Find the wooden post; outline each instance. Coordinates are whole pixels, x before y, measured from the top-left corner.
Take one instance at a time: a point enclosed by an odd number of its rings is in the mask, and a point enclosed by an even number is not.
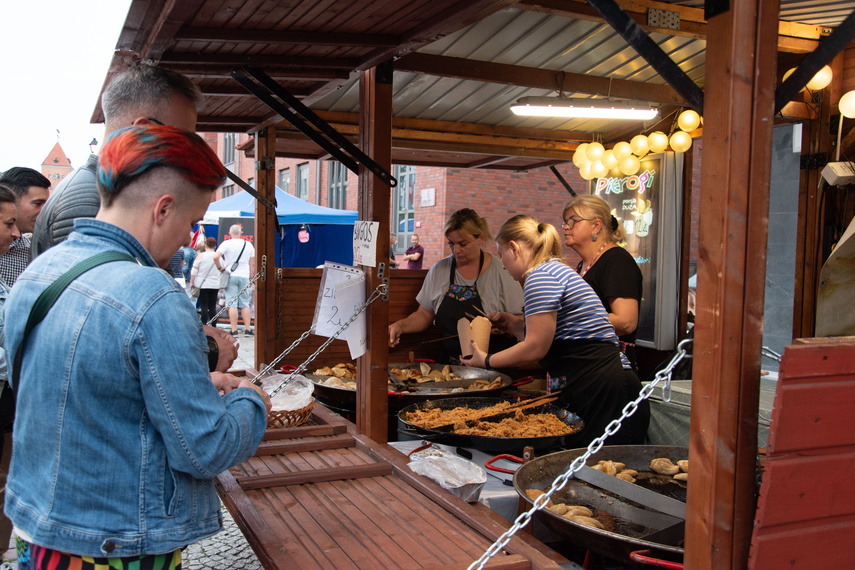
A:
[[[745,568],[754,514],[755,468],[766,256],[778,17],[778,1],[745,0],[729,3],[730,9],[708,20],[706,76],[715,79],[706,83],[704,115],[704,156],[701,181],[697,307],[692,394],[690,458],[692,480],[688,490],[685,565],[692,569]]]
[[[256,200],[255,226],[255,272],[262,271],[262,261],[266,256],[266,278],[260,279],[255,283],[255,369],[262,370],[262,363],[268,363],[277,356],[275,329],[275,281],[276,277],[275,258],[275,213]],[[271,201],[275,200],[275,128],[267,127],[256,133],[255,140],[256,172],[256,190]]]
[[[379,443],[385,443],[388,439],[388,400],[387,393],[388,371],[388,302],[378,298],[368,309],[366,322],[368,341],[368,352],[357,361],[358,386],[357,391],[357,430]],[[361,150],[386,170],[391,170],[392,94],[392,63],[388,62],[363,72],[360,82],[360,122],[359,137]],[[389,275],[388,261],[390,229],[390,188],[361,164],[358,187],[359,220],[379,222],[376,254],[378,267],[362,266],[367,275],[366,296],[370,295]],[[378,268],[383,264],[383,277],[378,276]]]

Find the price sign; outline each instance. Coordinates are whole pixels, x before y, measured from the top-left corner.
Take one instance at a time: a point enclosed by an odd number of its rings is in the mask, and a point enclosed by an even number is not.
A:
[[[314,334],[321,336],[330,337],[342,328],[355,311],[354,306],[345,311],[339,306],[337,286],[351,282],[363,281],[365,277],[364,272],[357,268],[341,264],[326,262],[324,266],[313,322]],[[362,292],[362,299],[357,305],[357,309],[365,300],[364,287],[358,287]],[[346,339],[353,325],[353,323],[339,338]]]
[[[365,221],[358,221],[354,223],[353,238],[353,251],[354,265],[363,265],[372,267],[376,266],[377,235],[379,230],[379,222]]]
[[[335,295],[340,314],[347,320],[365,303],[365,279],[363,275],[361,278],[346,281],[339,284],[335,287]],[[348,327],[345,332],[351,358],[355,360],[367,351],[367,338],[365,312],[364,310]]]

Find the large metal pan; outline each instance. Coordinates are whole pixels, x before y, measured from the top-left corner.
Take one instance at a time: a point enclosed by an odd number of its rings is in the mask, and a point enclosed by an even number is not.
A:
[[[460,380],[444,382],[427,382],[420,384],[413,382],[407,383],[418,391],[401,394],[390,382],[388,401],[389,412],[393,412],[414,403],[450,397],[459,397],[462,393],[450,393],[451,389],[470,386],[476,380],[481,379],[491,382],[497,378],[502,381],[498,387],[487,390],[469,391],[473,394],[498,396],[500,392],[512,386],[527,383],[522,381],[515,382],[511,377],[495,371],[463,366],[450,366],[450,370],[458,376]],[[315,396],[321,403],[345,410],[356,410],[355,390],[324,385],[322,382],[330,377],[303,373],[304,376],[314,382]],[[388,369],[416,368],[419,364],[390,363]],[[431,370],[442,370],[444,364],[430,364]]]
[[[653,549],[672,557],[682,557],[682,533],[666,539],[668,524],[659,525],[651,523],[651,519],[661,518],[658,513],[651,517],[646,515],[652,510],[573,478],[569,480],[566,486],[551,497],[553,502],[589,506],[600,520],[610,522],[611,530],[601,530],[576,523],[546,510],[537,511],[535,518],[557,534],[600,555],[625,562],[630,562],[630,552],[639,550]],[[688,447],[638,445],[634,446],[605,446],[586,463],[590,466],[596,465],[599,460],[610,460],[625,463],[627,468],[639,471],[638,484],[684,502],[686,498],[686,482],[674,481],[671,477],[650,473],[649,464],[653,458],[666,457],[673,462],[688,458]],[[522,465],[515,473],[513,483],[518,494],[529,503],[533,503],[524,492],[528,489],[548,490],[556,478],[565,472],[573,460],[585,453],[588,449],[572,449],[539,457]],[[654,541],[644,537],[663,530]]]
[[[468,407],[474,409],[490,407],[497,403],[497,398],[471,397],[458,397],[415,403],[400,410],[398,414],[399,422],[403,429],[415,436],[437,443],[461,447],[467,447],[483,451],[522,454],[524,448],[530,446],[536,450],[555,449],[566,446],[567,442],[577,440],[579,433],[562,436],[554,436],[519,438],[508,438],[464,435],[419,427],[407,421],[407,415],[412,412],[427,409],[449,410],[458,407]],[[579,426],[582,420],[571,413],[562,418],[570,425]],[[539,406],[522,411],[525,413],[551,413],[553,409],[545,410]]]

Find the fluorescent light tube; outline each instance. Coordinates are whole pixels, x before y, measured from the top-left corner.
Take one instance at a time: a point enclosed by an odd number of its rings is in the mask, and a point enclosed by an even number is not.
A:
[[[621,119],[650,120],[658,115],[658,109],[653,108],[646,104],[615,104],[605,100],[579,99],[563,99],[555,97],[522,97],[515,105],[511,106],[511,111],[517,115],[525,116],[584,118]]]

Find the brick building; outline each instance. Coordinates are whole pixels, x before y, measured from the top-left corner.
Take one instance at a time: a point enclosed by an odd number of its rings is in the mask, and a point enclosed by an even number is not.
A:
[[[55,189],[64,177],[73,171],[70,160],[67,157],[59,142],[56,142],[54,146],[41,165],[41,173],[51,181],[51,190]]]

